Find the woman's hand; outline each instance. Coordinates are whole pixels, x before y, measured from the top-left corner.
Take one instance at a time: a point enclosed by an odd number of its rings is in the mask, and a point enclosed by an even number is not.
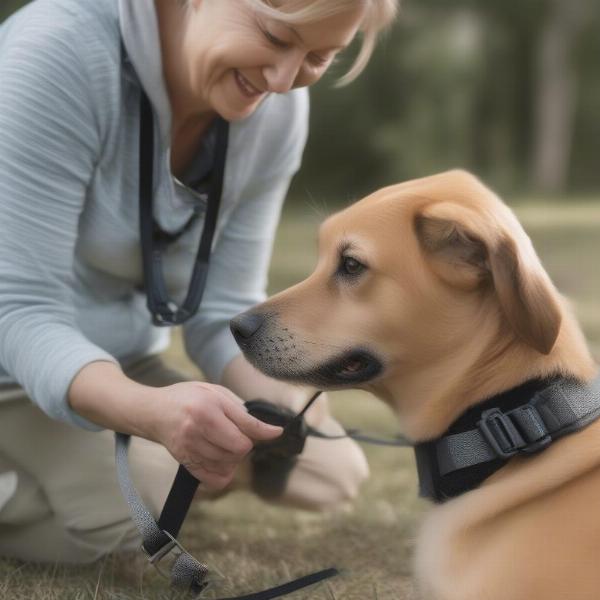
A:
[[[222,489],[232,480],[235,469],[257,442],[274,439],[282,434],[283,428],[266,424],[248,414],[241,399],[225,387],[202,382],[184,382],[162,387],[151,387],[137,383],[127,377],[118,366],[112,363],[98,361],[87,365],[75,376],[69,391],[69,403],[78,414],[92,422],[109,429],[145,438],[160,443],[197,478],[212,489]]]
[[[270,440],[280,436],[283,428],[267,424],[251,416],[246,410],[241,399],[225,387],[201,382],[183,382],[155,390],[165,395],[162,402],[164,409],[157,427],[157,440],[164,445],[178,462],[187,468],[190,473],[212,489],[222,489],[230,483],[239,464],[252,449],[255,442]]]

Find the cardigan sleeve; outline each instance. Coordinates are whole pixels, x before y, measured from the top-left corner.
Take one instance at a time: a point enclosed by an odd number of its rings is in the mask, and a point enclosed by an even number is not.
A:
[[[19,24],[20,32],[11,31],[10,40],[3,40],[0,62],[0,364],[25,390],[31,399],[51,417],[91,429],[100,429],[77,415],[68,405],[67,394],[72,378],[88,363],[99,360],[117,362],[113,357],[89,341],[78,329],[72,300],[73,288],[73,260],[80,216],[101,143],[98,121],[95,116],[82,50],[72,39],[73,24],[41,23],[34,19]]]

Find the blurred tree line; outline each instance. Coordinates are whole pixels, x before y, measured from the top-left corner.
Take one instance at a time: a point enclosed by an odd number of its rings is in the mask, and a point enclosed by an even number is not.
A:
[[[600,2],[595,0],[404,0],[400,20],[380,43],[370,65],[355,83],[337,90],[332,85],[352,60],[350,54],[333,67],[329,76],[312,90],[311,131],[303,167],[294,184],[294,197],[313,196],[317,202],[353,199],[383,185],[458,166],[470,169],[501,189],[547,193],[588,192],[600,189],[600,119],[598,113],[600,105]],[[25,0],[1,0],[0,21],[23,4]]]
[[[504,190],[550,194],[597,191],[600,187],[600,76],[600,2],[592,0],[405,0],[399,22],[380,44],[373,61],[357,82],[346,88],[332,89],[331,82],[322,82],[312,91],[313,107],[311,136],[302,173],[296,183],[298,191],[325,197],[341,192],[347,200],[386,184],[458,166],[468,168]]]

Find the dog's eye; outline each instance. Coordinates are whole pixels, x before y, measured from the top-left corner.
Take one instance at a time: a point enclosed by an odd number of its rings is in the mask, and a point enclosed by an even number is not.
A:
[[[340,269],[340,273],[348,275],[356,275],[363,271],[367,267],[354,258],[349,256],[343,256],[341,260]]]

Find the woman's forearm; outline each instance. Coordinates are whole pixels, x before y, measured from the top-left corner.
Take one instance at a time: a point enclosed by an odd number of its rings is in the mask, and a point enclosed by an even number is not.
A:
[[[86,419],[108,429],[134,435],[159,442],[159,433],[156,426],[161,409],[164,415],[164,399],[160,399],[156,388],[140,384],[128,378],[118,366],[110,362],[98,361],[88,364],[80,370],[73,380],[69,389],[68,400],[73,410]]]

